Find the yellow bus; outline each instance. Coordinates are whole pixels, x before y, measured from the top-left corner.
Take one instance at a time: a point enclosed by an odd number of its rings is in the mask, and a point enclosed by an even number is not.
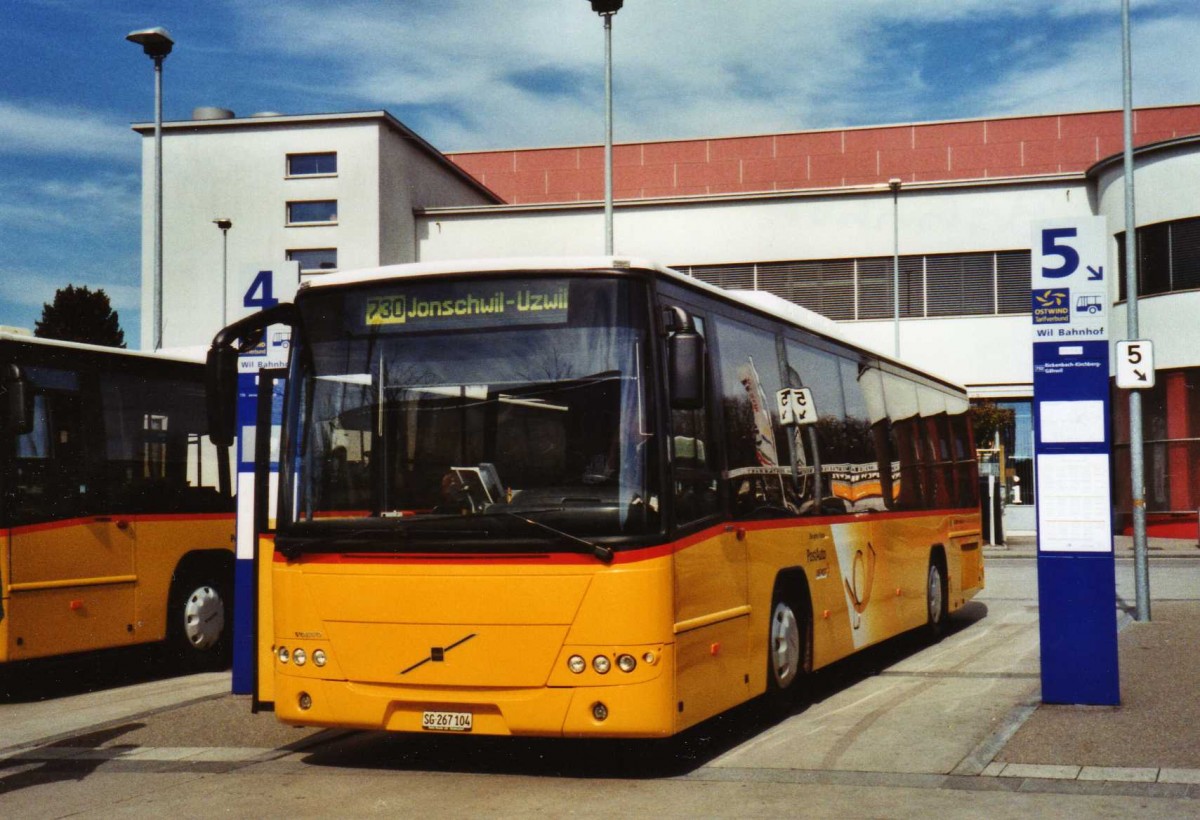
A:
[[[283,414],[276,529],[260,543],[259,695],[285,723],[412,732],[469,732],[493,735],[667,737],[761,694],[787,703],[812,671],[907,629],[934,631],[983,586],[976,463],[963,390],[845,341],[832,323],[779,298],[721,290],[649,262],[606,257],[407,265],[323,276],[302,286],[294,301],[218,333],[208,357],[214,435],[231,438],[233,375],[238,347],[254,344],[271,322],[293,326]]]
[[[189,668],[221,667],[229,658],[234,519],[228,448],[216,448],[207,440],[203,364],[169,357],[0,332],[0,670],[16,662],[166,640],[172,658]]]

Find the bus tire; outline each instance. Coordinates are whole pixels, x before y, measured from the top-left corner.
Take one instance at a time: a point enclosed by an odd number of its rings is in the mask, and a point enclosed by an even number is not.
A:
[[[948,588],[944,561],[939,553],[934,553],[930,558],[926,579],[926,633],[931,640],[938,640],[945,634],[948,618]]]
[[[189,671],[207,671],[227,668],[231,660],[232,628],[232,597],[228,582],[215,565],[200,565],[178,574],[172,586],[168,607],[168,631],[167,646],[170,660],[179,668]]]
[[[795,596],[789,595],[783,585],[777,585],[771,608],[771,619],[768,632],[767,663],[767,700],[772,709],[779,711],[786,710],[800,700],[807,671],[811,640],[811,624],[806,608],[797,605]]]

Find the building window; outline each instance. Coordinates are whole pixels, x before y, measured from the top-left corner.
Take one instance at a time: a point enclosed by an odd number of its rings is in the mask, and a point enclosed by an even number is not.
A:
[[[337,200],[315,200],[313,201],[293,201],[287,203],[287,225],[324,224],[332,224],[338,222]]]
[[[896,276],[893,257],[750,263],[707,266],[679,266],[681,271],[718,287],[768,291],[835,320],[879,320],[892,318],[895,310],[893,291]],[[1030,312],[1030,254],[1028,250],[975,253],[901,256],[899,260],[900,314],[902,318],[1017,314]]]
[[[1172,516],[1179,517],[1194,533],[1197,513],[1200,505],[1200,368],[1158,370],[1155,387],[1142,391],[1142,427],[1146,509],[1153,525]],[[1129,526],[1131,519],[1131,456],[1129,408],[1126,390],[1112,389],[1113,474],[1114,490],[1113,498],[1120,528]]]
[[[1189,218],[1139,227],[1136,232],[1138,247],[1138,295],[1150,295],[1187,290],[1200,289],[1200,218]],[[1125,232],[1117,234],[1119,269],[1119,299],[1126,299],[1126,267]]]
[[[337,152],[322,152],[320,153],[300,153],[287,155],[287,176],[291,177],[308,176],[331,176],[337,174]]]
[[[287,260],[299,262],[301,272],[324,272],[336,270],[338,266],[337,253],[337,248],[319,248],[315,249],[295,249],[287,251]]]

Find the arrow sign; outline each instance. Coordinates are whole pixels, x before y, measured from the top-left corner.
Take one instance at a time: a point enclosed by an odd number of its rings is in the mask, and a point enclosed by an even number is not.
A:
[[[1153,343],[1148,340],[1128,340],[1116,342],[1116,383],[1118,388],[1127,389],[1149,389],[1155,386],[1155,374],[1153,354]]]
[[[1089,274],[1088,281],[1099,281],[1103,280],[1103,266],[1096,268],[1088,264],[1087,269]]]

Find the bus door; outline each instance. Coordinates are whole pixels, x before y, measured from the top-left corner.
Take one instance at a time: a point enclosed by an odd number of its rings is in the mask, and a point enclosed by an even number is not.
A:
[[[10,537],[10,612],[8,657],[13,660],[90,650],[133,643],[135,629],[135,531],[128,518],[105,514],[103,481],[99,479],[100,435],[96,397],[82,390],[80,372],[31,366],[25,370],[33,396],[32,430],[16,436],[8,480],[12,527]]]

